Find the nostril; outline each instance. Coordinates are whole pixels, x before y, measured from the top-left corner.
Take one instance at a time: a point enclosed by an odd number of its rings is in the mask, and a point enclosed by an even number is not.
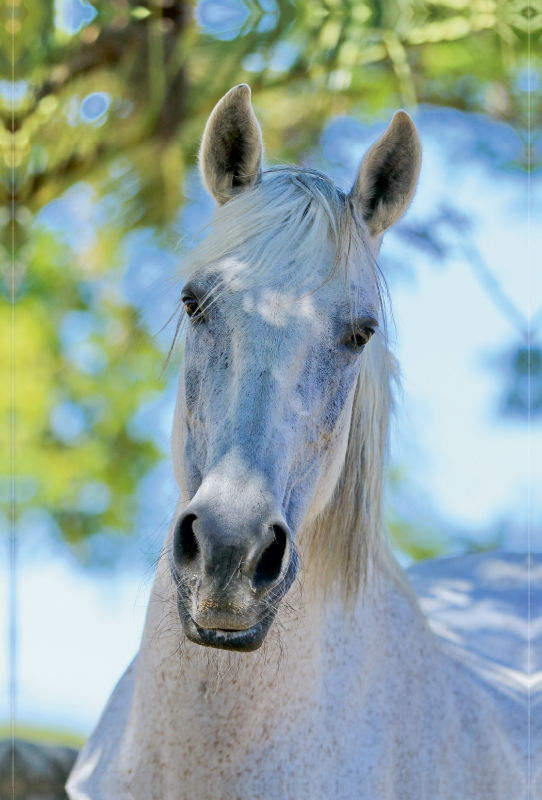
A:
[[[289,535],[281,525],[273,525],[274,539],[264,550],[261,554],[256,566],[252,579],[252,583],[255,589],[261,589],[268,588],[277,581],[282,571],[284,559],[287,550]]]
[[[197,518],[195,514],[189,514],[180,520],[177,527],[175,538],[175,559],[178,564],[189,564],[198,558],[200,554],[200,547],[194,530],[193,525]]]

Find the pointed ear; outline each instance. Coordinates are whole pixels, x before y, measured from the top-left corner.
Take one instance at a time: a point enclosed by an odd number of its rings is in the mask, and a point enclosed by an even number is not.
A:
[[[251,92],[249,85],[241,84],[231,89],[218,103],[212,113],[205,128],[199,155],[200,172],[206,187],[220,205],[232,197],[235,191],[250,186],[260,174],[263,151],[261,131],[250,101]]]
[[[364,157],[359,169],[357,178],[350,194],[357,206],[372,235],[377,237],[397,222],[407,209],[415,192],[421,164],[421,143],[415,126],[410,116],[403,111],[398,111],[384,134],[373,144]]]

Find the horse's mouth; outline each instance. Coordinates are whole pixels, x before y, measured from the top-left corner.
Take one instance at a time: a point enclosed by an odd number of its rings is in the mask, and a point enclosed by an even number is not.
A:
[[[250,628],[242,630],[227,630],[215,628],[204,628],[200,626],[187,614],[179,602],[179,609],[185,635],[190,641],[205,646],[241,652],[249,652],[258,649],[262,644],[273,621],[274,614],[270,614]]]
[[[287,572],[282,581],[276,588],[273,595],[268,594],[260,606],[259,611],[261,615],[259,621],[247,628],[239,628],[203,627],[196,622],[189,611],[191,605],[189,592],[176,567],[172,563],[172,573],[177,586],[177,608],[184,632],[187,638],[194,643],[204,646],[241,652],[248,652],[256,650],[262,645],[273,623],[281,601],[290,588],[296,577],[298,568],[298,559],[294,548],[293,554]],[[224,617],[215,619],[218,624],[224,624]],[[241,618],[237,621],[242,624]]]

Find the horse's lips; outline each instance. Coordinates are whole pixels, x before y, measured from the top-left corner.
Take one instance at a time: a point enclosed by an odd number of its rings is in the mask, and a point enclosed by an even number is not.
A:
[[[248,652],[258,649],[261,645],[272,622],[272,618],[268,616],[250,628],[243,630],[230,630],[207,628],[202,628],[188,615],[183,615],[183,625],[186,636],[193,642],[204,646]]]

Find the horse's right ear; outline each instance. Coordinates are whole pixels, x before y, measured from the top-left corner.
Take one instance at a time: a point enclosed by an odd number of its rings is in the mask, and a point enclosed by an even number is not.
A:
[[[248,85],[240,84],[229,91],[218,103],[211,114],[204,131],[199,157],[200,172],[206,187],[219,204],[223,204],[232,197],[235,191],[250,186],[260,174],[263,151],[261,131],[250,101],[251,91]]]

